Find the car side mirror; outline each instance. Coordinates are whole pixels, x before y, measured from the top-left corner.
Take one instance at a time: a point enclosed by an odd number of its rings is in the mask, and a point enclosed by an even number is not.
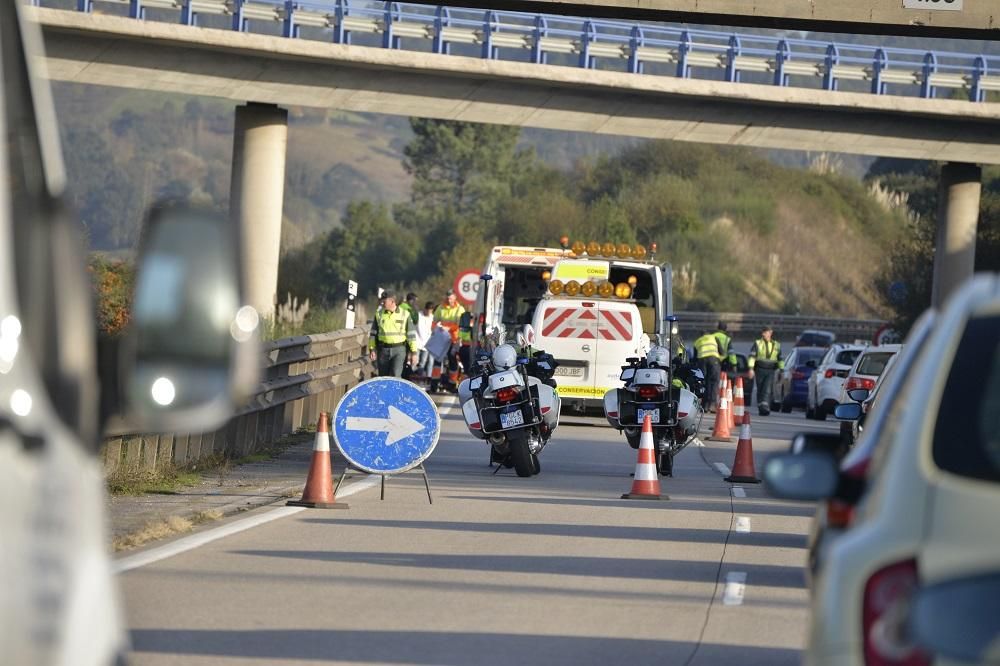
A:
[[[1000,631],[1000,574],[988,573],[960,579],[942,582],[919,589],[912,604],[908,625],[909,633],[917,644],[935,654],[964,663],[995,664],[1000,662],[1000,644],[996,643]]]
[[[815,451],[793,454],[779,454],[771,457],[764,463],[763,478],[767,491],[773,496],[784,499],[816,501],[832,497],[836,491],[839,479],[839,470],[835,457],[830,453]]]
[[[230,417],[235,406],[246,399],[258,380],[259,353],[258,348],[259,315],[252,307],[244,305],[240,238],[235,227],[228,218],[213,212],[184,205],[156,205],[147,216],[137,264],[131,326],[122,343],[120,359],[123,415],[129,426],[148,432],[195,432],[216,429]]]
[[[812,433],[798,433],[792,438],[789,452],[793,454],[802,454],[812,452],[821,452],[840,457],[842,445],[842,440],[840,434]]]
[[[834,415],[836,419],[843,421],[855,421],[859,420],[862,414],[862,407],[860,403],[855,402],[853,403],[845,403],[837,405],[834,410]]]
[[[871,392],[869,389],[861,388],[856,389],[852,389],[847,392],[848,397],[852,400],[858,403],[864,402],[870,396]]]

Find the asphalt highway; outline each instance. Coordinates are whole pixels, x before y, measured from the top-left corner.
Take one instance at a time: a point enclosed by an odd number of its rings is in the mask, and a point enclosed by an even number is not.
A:
[[[665,501],[619,499],[631,486],[637,455],[602,419],[567,416],[541,456],[542,473],[526,480],[505,469],[493,475],[486,445],[469,437],[451,397],[442,401],[443,426],[440,442],[426,465],[435,501],[430,505],[419,473],[389,478],[384,501],[379,498],[377,478],[353,478],[346,483],[340,497],[351,505],[347,510],[300,510],[276,505],[217,524],[197,535],[130,555],[120,565],[135,664],[730,664],[772,666],[799,663],[808,603],[803,574],[805,536],[813,507],[768,498],[758,484],[730,485],[721,478],[733,461],[736,443],[707,442],[709,419],[703,425],[704,446],[690,446],[675,459],[675,477],[661,480]],[[809,422],[798,412],[751,419],[758,474],[767,453],[785,449],[793,433],[810,428],[836,432],[836,424]]]

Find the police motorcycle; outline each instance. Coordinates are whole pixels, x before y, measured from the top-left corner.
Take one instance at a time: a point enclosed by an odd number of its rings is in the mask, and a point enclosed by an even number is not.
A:
[[[539,454],[558,425],[561,403],[553,377],[557,363],[551,355],[541,351],[532,352],[527,342],[531,338],[529,334],[518,333],[518,342],[523,354],[510,344],[500,344],[491,352],[485,349],[478,351],[475,366],[476,374],[464,380],[459,386],[458,395],[467,427],[474,437],[488,442],[491,447],[490,462],[498,464],[497,472],[502,467],[512,467],[520,478],[540,473]]]
[[[608,391],[604,397],[605,416],[611,426],[624,433],[629,446],[634,449],[639,448],[642,426],[647,414],[651,419],[659,472],[665,476],[672,476],[674,456],[694,440],[703,413],[702,400],[697,391],[704,393],[704,381],[700,371],[684,364],[681,356],[671,362],[669,349],[655,344],[644,359],[634,357],[626,359],[620,378],[624,383],[624,387]]]

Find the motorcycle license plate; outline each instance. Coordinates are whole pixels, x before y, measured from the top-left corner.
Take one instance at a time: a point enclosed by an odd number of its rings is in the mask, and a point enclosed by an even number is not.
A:
[[[652,424],[657,424],[660,419],[660,408],[650,409],[645,409],[639,408],[637,411],[637,417],[639,424],[643,423],[646,416],[650,416]]]
[[[505,429],[525,424],[524,423],[524,419],[521,411],[519,408],[508,412],[500,412],[500,420],[501,428]]]

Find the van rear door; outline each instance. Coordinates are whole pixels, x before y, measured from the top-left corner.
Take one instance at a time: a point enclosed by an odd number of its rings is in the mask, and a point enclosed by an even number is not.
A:
[[[560,396],[572,398],[592,398],[597,366],[598,340],[598,320],[599,310],[597,302],[562,299],[548,299],[541,302],[536,310],[533,326],[536,336],[535,346],[553,355],[559,363],[555,375]]]
[[[638,309],[633,303],[610,301],[600,301],[598,317],[598,349],[593,388],[595,394],[602,399],[607,391],[620,385],[621,366],[625,364],[625,359],[645,353],[642,342],[643,328]]]

